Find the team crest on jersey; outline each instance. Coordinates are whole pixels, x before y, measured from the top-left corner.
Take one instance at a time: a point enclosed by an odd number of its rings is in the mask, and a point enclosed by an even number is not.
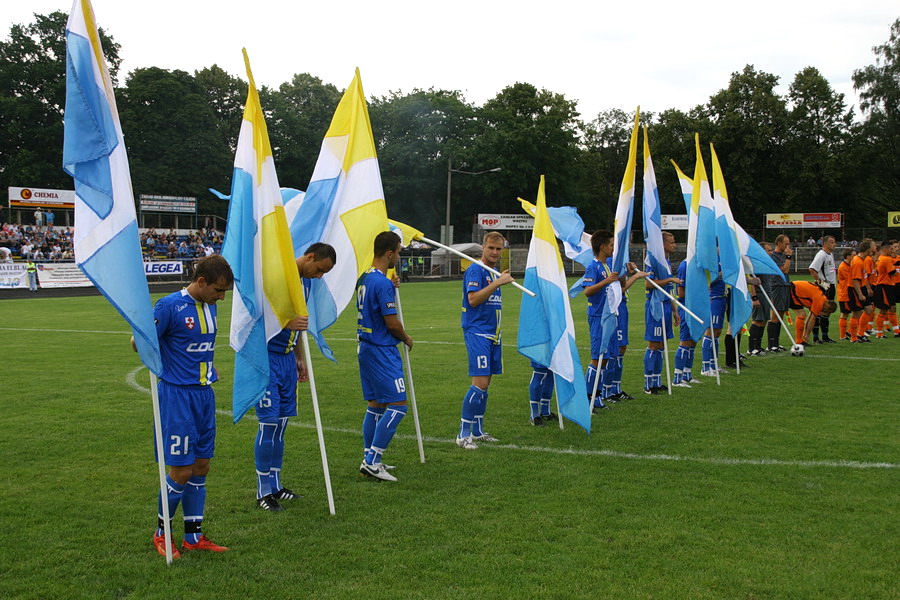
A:
[[[195,321],[194,317],[190,316],[186,317],[185,318],[185,325],[186,325],[188,329],[193,330],[195,326]]]

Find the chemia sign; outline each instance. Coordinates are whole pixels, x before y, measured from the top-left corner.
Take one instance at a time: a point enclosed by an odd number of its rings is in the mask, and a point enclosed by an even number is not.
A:
[[[900,227],[900,211],[894,211],[892,212],[888,212],[888,227]]]

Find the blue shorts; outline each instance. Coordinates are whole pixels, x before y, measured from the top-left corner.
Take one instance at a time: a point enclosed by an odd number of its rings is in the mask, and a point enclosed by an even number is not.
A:
[[[530,364],[532,369],[536,371],[545,372],[550,368],[537,362],[533,360],[530,360]]]
[[[502,346],[490,339],[464,331],[464,339],[468,355],[468,376],[488,376],[502,373],[503,369],[502,358]]]
[[[292,351],[288,354],[268,352],[270,376],[265,395],[255,406],[256,415],[259,422],[268,423],[276,423],[279,418],[297,416],[297,385],[298,375],[295,356]]]
[[[680,334],[679,338],[681,342],[688,341],[695,341],[691,335],[691,319],[685,310],[679,307],[678,312],[680,320]],[[699,325],[694,321],[695,326]]]
[[[381,403],[393,403],[406,401],[406,394],[403,367],[399,351],[396,346],[381,346],[364,342],[359,342],[358,349],[358,360],[364,401],[373,401]]]
[[[628,323],[629,317],[627,305],[627,300],[623,299],[623,300],[619,307],[617,330],[615,337],[617,341],[617,346],[621,347],[629,345],[628,328]],[[619,355],[617,351],[615,355]]]
[[[612,335],[606,348],[601,348],[602,328],[602,317],[589,317],[588,320],[591,344],[591,360],[597,360],[602,353],[605,358],[618,355],[620,343],[618,334],[619,332],[618,328]]]
[[[645,305],[645,334],[644,338],[646,341],[659,342],[663,341],[663,332],[662,321],[654,319],[651,314],[651,309],[650,304],[648,301]],[[663,321],[665,321],[665,327],[666,339],[672,339],[674,335],[672,321],[672,307],[671,302],[667,301],[662,302],[663,314]]]
[[[178,386],[159,380],[158,387],[165,464],[172,466],[190,466],[198,459],[211,459],[214,454],[216,429],[214,392],[210,386]]]
[[[711,300],[711,317],[712,329],[723,329],[726,309],[726,297],[713,297]]]

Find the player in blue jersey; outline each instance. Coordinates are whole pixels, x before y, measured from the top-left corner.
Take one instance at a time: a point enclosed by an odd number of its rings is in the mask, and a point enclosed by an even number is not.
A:
[[[397,278],[392,282],[385,274],[397,265],[401,248],[401,238],[395,233],[386,231],[378,234],[374,241],[374,257],[372,265],[358,280],[356,290],[358,317],[357,333],[359,342],[358,358],[363,395],[367,407],[362,426],[363,441],[365,456],[360,466],[360,473],[383,481],[397,481],[382,462],[382,456],[408,410],[402,361],[397,345],[402,342],[411,350],[414,342],[405,330],[397,312],[395,285],[400,285]]]
[[[691,383],[698,383],[701,381],[693,379],[692,371],[694,360],[696,343],[691,334],[691,327],[699,327],[698,323],[690,318],[682,307],[678,307],[678,312],[680,327],[680,342],[675,354],[674,367],[673,387],[683,387],[688,388],[692,387]],[[685,303],[686,290],[684,283],[686,276],[687,260],[682,260],[676,272],[676,277],[680,281],[677,286],[677,295],[681,303]]]
[[[598,375],[602,379],[602,374],[618,353],[618,342],[611,342],[606,348],[602,347],[602,316],[605,310],[607,299],[606,287],[618,279],[620,275],[607,266],[607,260],[612,254],[614,243],[612,233],[605,230],[597,230],[591,236],[592,249],[595,259],[586,269],[582,283],[582,287],[587,298],[587,314],[591,347],[591,358],[586,375],[586,383],[589,396],[593,393]],[[599,396],[590,399],[593,411],[599,408],[610,408],[603,401],[603,389],[598,387]],[[600,355],[604,357],[601,364]]]
[[[483,423],[488,397],[488,389],[492,375],[502,373],[501,337],[501,286],[514,281],[507,269],[499,276],[492,274],[476,262],[469,266],[465,272],[463,283],[462,310],[461,322],[469,361],[468,373],[472,378],[470,387],[466,393],[462,404],[460,429],[456,442],[459,447],[466,449],[477,449],[477,441],[492,442],[498,441],[484,431]],[[499,232],[488,232],[483,238],[481,262],[494,269],[499,263],[506,239]]]
[[[546,426],[546,422],[556,421],[558,416],[550,411],[550,404],[554,388],[554,376],[549,368],[531,359],[530,363],[533,371],[529,387],[530,413],[530,423],[534,426],[542,427]]]
[[[308,328],[308,316],[297,316],[278,334],[267,343],[270,374],[265,396],[254,406],[259,425],[254,448],[257,481],[257,505],[264,510],[279,511],[283,509],[279,501],[292,500],[298,495],[281,484],[281,474],[285,445],[284,439],[289,417],[297,416],[297,381],[308,381],[302,346],[299,342],[301,332]],[[336,254],[333,247],[324,243],[314,243],[296,261],[307,299],[310,280],[320,278],[335,266]]]
[[[617,347],[609,366],[603,374],[602,383],[606,397],[612,403],[634,398],[622,389],[621,383],[624,367],[624,359],[629,343],[628,331],[629,327],[628,296],[627,291],[638,279],[646,277],[647,273],[638,269],[633,262],[626,263],[627,275],[619,278],[622,288],[622,300],[618,308],[617,325],[613,340]],[[612,264],[612,256],[607,260],[607,264],[611,270]]]
[[[213,359],[217,329],[216,304],[233,285],[233,276],[230,266],[219,254],[199,260],[196,265],[192,282],[185,288],[161,299],[155,305],[154,312],[163,368],[158,384],[158,390],[165,465],[169,465],[166,498],[159,497],[158,526],[152,539],[159,554],[166,555],[162,503],[167,502],[170,520],[181,503],[184,520],[183,550],[205,550],[221,552],[229,549],[211,542],[201,531],[206,495],[205,483],[214,451],[216,429],[214,396],[211,386],[218,378]],[[180,555],[173,542],[172,554],[176,559]]]
[[[727,373],[727,370],[718,366],[719,338],[724,327],[727,300],[726,287],[720,265],[716,279],[709,282],[709,288],[711,311],[711,327],[706,330],[702,342],[701,350],[702,358],[702,366],[701,375],[715,377],[717,372],[721,374]]]
[[[645,340],[649,343],[644,357],[644,370],[645,380],[644,393],[649,394],[657,394],[668,391],[667,387],[662,385],[661,378],[663,363],[663,353],[664,349],[663,334],[668,339],[673,339],[673,316],[675,325],[679,324],[679,317],[675,303],[664,296],[648,281],[645,282],[646,290],[645,317]],[[656,280],[647,277],[670,294],[674,293],[675,285],[684,282],[675,276]],[[669,232],[662,232],[663,246],[666,255],[675,250],[676,245],[674,235]],[[652,302],[657,300],[660,302],[663,313],[660,320],[653,317]],[[671,264],[666,260],[671,272]]]

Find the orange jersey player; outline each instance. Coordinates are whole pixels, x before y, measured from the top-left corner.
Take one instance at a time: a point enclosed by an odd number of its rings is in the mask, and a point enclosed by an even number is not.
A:
[[[813,283],[805,281],[791,282],[791,292],[790,307],[795,310],[796,343],[804,346],[815,322],[815,317],[830,315],[837,307],[834,301],[828,300],[820,287]],[[807,319],[805,309],[809,308],[811,315]]]

